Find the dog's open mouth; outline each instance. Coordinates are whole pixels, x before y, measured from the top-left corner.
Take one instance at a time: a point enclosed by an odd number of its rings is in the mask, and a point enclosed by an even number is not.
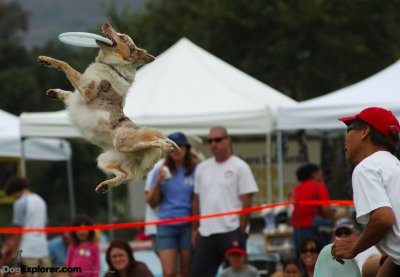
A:
[[[117,45],[116,41],[110,36],[109,36],[104,32],[103,32],[106,37],[112,41],[112,44],[110,44],[106,42],[98,40],[96,40],[96,42],[109,47],[112,47]]]
[[[117,34],[109,23],[108,24],[107,22],[102,25],[102,31],[105,37],[109,39],[112,43],[111,44],[107,42],[101,41],[96,40],[97,43],[109,47],[113,47],[117,45],[117,43],[115,39],[114,39],[117,35]]]

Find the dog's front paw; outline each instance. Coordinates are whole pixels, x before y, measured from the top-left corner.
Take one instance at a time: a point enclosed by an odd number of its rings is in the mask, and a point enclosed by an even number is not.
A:
[[[52,99],[55,100],[59,100],[59,94],[57,90],[58,89],[50,89],[46,91],[46,95]]]
[[[51,67],[52,65],[50,61],[51,58],[44,56],[39,56],[37,60],[40,63],[46,66]]]
[[[104,183],[99,184],[96,188],[95,191],[98,193],[107,193],[105,192],[109,191],[110,188],[108,184],[103,182]]]

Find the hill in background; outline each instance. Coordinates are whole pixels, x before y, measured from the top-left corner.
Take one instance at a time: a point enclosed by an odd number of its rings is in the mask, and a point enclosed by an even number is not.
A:
[[[123,8],[128,8],[134,11],[139,11],[143,9],[146,0],[8,0],[7,2],[18,2],[28,14],[29,27],[28,32],[22,34],[22,39],[21,43],[27,47],[38,46],[42,45],[51,40],[57,38],[59,34],[64,32],[98,30],[94,32],[100,35],[101,31],[100,26],[103,22],[108,21],[107,14],[108,4],[113,3],[120,12]]]

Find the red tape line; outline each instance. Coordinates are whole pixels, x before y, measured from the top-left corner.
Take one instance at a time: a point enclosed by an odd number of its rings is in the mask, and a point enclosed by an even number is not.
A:
[[[35,232],[56,233],[77,231],[86,230],[101,230],[124,229],[137,228],[149,225],[163,225],[175,223],[179,223],[197,221],[201,219],[205,219],[238,214],[242,214],[251,213],[267,209],[269,209],[281,206],[287,206],[293,204],[290,202],[283,202],[279,203],[266,204],[254,207],[237,210],[226,212],[203,215],[191,216],[154,221],[108,224],[100,224],[88,226],[78,226],[56,227],[35,228],[7,227],[0,228],[0,233],[22,233]],[[335,206],[353,206],[354,202],[351,200],[313,200],[309,201],[299,201],[298,205],[312,205]]]

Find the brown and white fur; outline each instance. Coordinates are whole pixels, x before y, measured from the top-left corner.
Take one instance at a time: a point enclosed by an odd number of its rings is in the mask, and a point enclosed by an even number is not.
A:
[[[45,93],[54,100],[64,101],[68,109],[70,118],[86,139],[105,150],[98,158],[98,167],[107,174],[112,174],[116,176],[100,183],[96,188],[96,192],[103,193],[114,187],[132,180],[136,180],[144,175],[153,168],[154,164],[159,160],[163,152],[168,153],[179,147],[159,131],[149,128],[139,128],[122,112],[127,92],[134,80],[135,73],[138,66],[152,62],[154,57],[136,46],[130,37],[124,34],[117,33],[110,24],[104,23],[102,27],[103,32],[113,43],[109,45],[99,41],[95,41],[100,48],[99,53],[94,62],[81,74],[65,62],[44,56],[37,57],[39,62],[63,71],[77,91],[73,92],[59,89],[50,89]]]

